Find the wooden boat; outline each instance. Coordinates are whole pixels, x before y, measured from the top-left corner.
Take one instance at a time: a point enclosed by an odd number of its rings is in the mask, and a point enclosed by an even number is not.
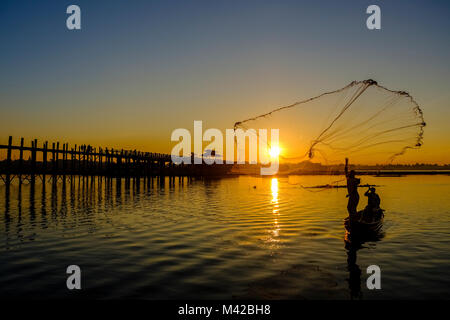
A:
[[[361,210],[356,214],[350,217],[345,218],[344,223],[346,230],[352,234],[357,235],[365,235],[376,234],[381,230],[383,222],[384,216],[384,209],[377,209],[370,213],[367,213],[366,210]]]

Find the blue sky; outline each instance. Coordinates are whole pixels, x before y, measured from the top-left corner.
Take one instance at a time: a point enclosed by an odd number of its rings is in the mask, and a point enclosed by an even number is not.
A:
[[[44,1],[2,0],[0,6],[0,141],[11,135],[48,139],[61,138],[74,143],[88,140],[94,143],[134,147],[154,151],[169,151],[170,132],[177,127],[191,128],[194,120],[203,120],[208,127],[230,128],[234,122],[325,91],[339,88],[354,80],[373,78],[389,88],[409,91],[423,108],[429,125],[426,132],[433,157],[442,159],[438,146],[450,147],[449,110],[450,45],[448,39],[450,2],[446,1],[234,1],[135,1]],[[66,7],[71,4],[80,5],[82,13],[82,31],[69,31],[66,27]],[[382,30],[371,31],[366,28],[366,9],[369,4],[379,4],[382,12]]]

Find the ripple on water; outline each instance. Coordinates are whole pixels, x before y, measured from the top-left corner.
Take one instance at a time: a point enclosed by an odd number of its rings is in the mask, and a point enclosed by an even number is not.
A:
[[[449,298],[450,274],[450,221],[449,176],[412,176],[399,179],[363,177],[370,183],[382,185],[379,190],[386,213],[383,238],[376,242],[366,242],[352,251],[345,245],[343,221],[346,205],[345,190],[331,190],[312,192],[290,183],[288,178],[275,178],[245,177],[208,180],[184,180],[173,185],[168,181],[153,181],[148,185],[141,180],[140,188],[98,180],[85,182],[86,178],[74,179],[73,183],[59,181],[56,186],[36,184],[33,193],[29,185],[11,186],[8,199],[4,184],[0,188],[0,205],[5,211],[0,217],[0,256],[0,296],[66,297],[65,282],[65,268],[70,264],[79,264],[83,269],[84,296],[99,298],[147,298],[151,299],[204,298],[259,298],[263,299],[360,298]],[[379,264],[383,273],[383,291],[376,293],[364,289],[365,269],[370,264]],[[324,177],[299,177],[312,185],[322,181]],[[356,254],[356,263],[351,264],[350,254]],[[410,286],[415,290],[403,290]]]

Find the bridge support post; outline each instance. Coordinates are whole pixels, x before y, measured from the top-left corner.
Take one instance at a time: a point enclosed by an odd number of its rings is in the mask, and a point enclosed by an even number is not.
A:
[[[8,187],[9,185],[11,180],[10,176],[12,167],[12,159],[11,161],[12,153],[12,136],[9,136],[8,141],[7,155],[6,168],[6,175],[5,182]]]

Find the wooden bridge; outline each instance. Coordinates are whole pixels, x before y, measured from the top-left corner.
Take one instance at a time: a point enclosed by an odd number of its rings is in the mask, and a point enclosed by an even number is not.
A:
[[[12,136],[9,136],[8,145],[0,145],[0,155],[6,151],[6,158],[0,160],[0,179],[9,184],[16,176],[20,181],[23,179],[34,180],[35,176],[44,177],[48,175],[58,176],[71,175],[103,176],[110,177],[137,177],[168,176],[221,175],[231,167],[224,165],[219,166],[214,165],[210,166],[202,165],[175,165],[168,154],[146,152],[92,147],[91,145],[75,145],[69,149],[69,144],[52,143],[51,148],[46,140],[39,148],[37,139],[31,140],[31,146],[25,146],[23,137],[18,145],[14,145]],[[28,152],[28,159],[24,156]]]

